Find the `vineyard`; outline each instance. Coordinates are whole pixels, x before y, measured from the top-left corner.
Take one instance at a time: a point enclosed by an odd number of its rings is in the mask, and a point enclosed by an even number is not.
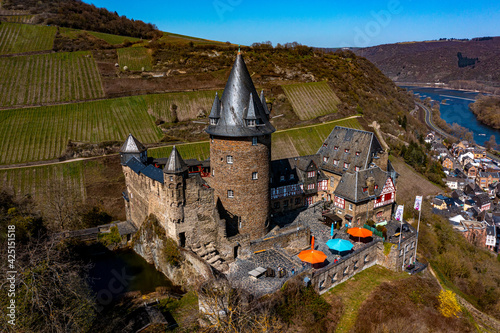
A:
[[[31,23],[35,15],[10,15],[8,16],[0,16],[0,20],[5,22],[16,23]]]
[[[152,70],[152,58],[150,52],[152,51],[143,47],[131,47],[125,48],[118,49],[118,56],[120,68],[124,69],[124,66],[127,66],[129,70],[138,71],[142,70],[142,68],[147,71]]]
[[[124,140],[129,133],[133,133],[140,140],[145,143],[156,142],[162,137],[161,130],[155,126],[153,117],[148,114],[146,104],[141,96],[131,97],[45,107],[31,108],[0,111],[0,164],[10,164],[58,158],[65,150],[69,139],[79,142],[91,142],[95,143],[114,140]]]
[[[283,90],[290,101],[295,112],[300,119],[303,120],[313,119],[317,117],[336,112],[338,108],[337,107],[340,102],[340,100],[335,94],[326,82],[314,82],[310,83],[304,83],[288,85],[282,85]]]
[[[204,142],[199,142],[176,145],[176,147],[183,159],[197,159],[202,161],[210,157],[210,152],[209,141]],[[155,157],[155,158],[168,157],[172,150],[172,146],[166,146],[168,147],[153,148],[148,150],[148,156]]]
[[[39,26],[15,23],[7,23],[5,22],[0,25],[0,55],[7,54],[12,54],[37,51],[43,51],[52,49],[57,27]]]
[[[173,112],[174,108],[177,116],[177,120],[184,121],[197,118],[203,111],[207,117],[209,115],[216,91],[198,91],[194,92],[171,93],[148,95],[144,96],[149,112],[157,118],[169,122],[173,121]],[[221,95],[221,91],[219,91],[219,98]]]
[[[69,190],[82,200],[86,199],[86,193],[84,183],[84,170],[82,161],[69,163],[16,169],[0,170],[0,187],[7,190],[13,189],[16,194],[20,196],[31,195],[37,201],[50,199],[54,193],[53,192],[55,186],[64,186],[66,190]]]
[[[99,32],[88,31],[86,32],[96,37],[104,40],[110,44],[113,45],[121,44],[125,42],[127,40],[131,42],[136,42],[142,40],[139,38],[123,36],[116,35]]]
[[[317,125],[313,125],[305,127],[279,131],[273,134],[272,139],[272,159],[278,159],[315,154],[321,146],[326,138],[331,132],[335,126],[341,126],[364,130],[355,117],[351,119],[343,119]]]
[[[20,105],[35,105],[45,103],[93,99],[104,97],[102,85],[96,64],[89,51],[82,52],[60,53],[0,58],[0,89],[2,93],[0,97],[0,107],[6,107]]]

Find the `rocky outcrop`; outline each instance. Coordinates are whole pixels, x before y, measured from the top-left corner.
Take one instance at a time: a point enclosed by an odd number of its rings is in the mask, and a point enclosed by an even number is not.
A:
[[[208,264],[200,257],[191,251],[180,248],[178,248],[174,241],[167,237],[164,230],[160,225],[154,216],[150,215],[142,225],[133,238],[133,247],[134,251],[144,258],[147,262],[155,265],[155,268],[161,272],[176,285],[197,285],[202,282],[214,277],[212,270]]]

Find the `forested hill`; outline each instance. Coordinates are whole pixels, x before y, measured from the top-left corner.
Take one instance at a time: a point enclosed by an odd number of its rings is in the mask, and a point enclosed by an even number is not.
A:
[[[138,20],[129,19],[124,16],[120,16],[117,12],[111,12],[104,8],[98,8],[93,5],[87,4],[79,0],[2,0],[2,10],[8,10],[23,11],[35,15],[33,23],[49,25],[55,25],[63,27],[101,32],[117,35],[151,39],[162,34],[155,25]]]
[[[494,87],[500,87],[500,37],[484,37],[468,40],[445,39],[436,41],[413,42],[381,45],[354,50],[357,54],[365,57],[372,62],[386,75],[394,81],[403,82],[441,82],[450,84],[457,87],[462,84],[461,88],[479,88],[483,85]]]

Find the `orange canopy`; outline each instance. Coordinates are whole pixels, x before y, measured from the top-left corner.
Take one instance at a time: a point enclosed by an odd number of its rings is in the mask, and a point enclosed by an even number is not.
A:
[[[356,227],[357,228],[351,228],[347,230],[347,233],[355,237],[368,237],[372,236],[372,231],[368,230],[368,229]]]
[[[313,264],[321,263],[325,261],[327,257],[322,251],[314,250],[305,250],[301,252],[300,252],[298,256],[301,260]]]
[[[308,262],[312,264],[315,264],[324,262],[327,258],[327,257],[323,252],[318,250],[314,250],[314,235],[312,238],[311,245],[311,249],[309,250],[305,250],[300,252],[298,256],[302,261]]]

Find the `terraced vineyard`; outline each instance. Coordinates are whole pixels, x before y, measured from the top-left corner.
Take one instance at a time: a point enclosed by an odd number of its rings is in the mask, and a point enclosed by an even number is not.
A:
[[[272,160],[292,157],[300,155],[301,156],[308,155],[316,153],[335,126],[341,126],[364,130],[355,117],[351,119],[344,119],[333,121],[327,123],[299,128],[280,131],[278,131],[272,135]]]
[[[210,154],[210,150],[209,141],[203,142],[189,143],[177,145],[176,146],[183,159],[197,159],[201,161],[209,158]],[[167,147],[153,148],[148,150],[148,156],[157,158],[164,157],[168,157],[172,150],[172,145]]]
[[[86,32],[96,37],[104,40],[110,44],[115,45],[124,43],[127,40],[131,42],[136,42],[142,40],[139,38],[123,36],[116,35],[99,32],[89,31]]]
[[[314,82],[310,83],[304,83],[288,85],[281,85],[284,91],[291,103],[294,111],[301,120],[313,119],[317,117],[336,112],[337,111],[340,100],[326,82]]]
[[[35,15],[10,15],[8,16],[0,16],[1,19],[6,22],[17,23],[31,23]]]
[[[40,26],[16,23],[9,23],[5,22],[0,25],[0,55],[7,54],[12,54],[37,51],[51,50],[53,47],[54,40],[57,29],[56,27]]]
[[[148,111],[156,117],[168,122],[173,121],[172,112],[175,104],[175,106],[177,117],[179,121],[184,121],[197,118],[202,109],[205,113],[207,117],[210,112],[216,91],[202,91],[177,93],[157,94],[143,96],[148,106]],[[221,95],[221,91],[219,91],[219,98]]]
[[[84,183],[84,170],[82,161],[69,163],[16,169],[0,170],[0,187],[4,189],[13,189],[15,193],[21,196],[30,195],[37,201],[50,199],[53,194],[52,190],[55,183],[58,187],[63,185],[83,201],[86,197],[86,193]]]
[[[156,142],[162,137],[161,131],[154,123],[154,118],[149,115],[144,100],[141,96],[131,97],[44,107],[8,110],[0,111],[0,164],[9,164],[58,158],[64,152],[69,139],[81,142],[98,142],[116,140],[124,140],[129,133],[133,133],[140,140],[145,143]]]
[[[129,70],[139,71],[143,68],[147,71],[152,70],[152,61],[151,50],[143,47],[130,47],[128,48],[122,48],[117,50],[120,68],[124,69],[124,66],[127,66]]]
[[[104,93],[97,66],[90,52],[85,51],[81,52],[60,53],[0,58],[0,91],[0,106],[33,105],[45,103],[92,99],[104,97]]]

